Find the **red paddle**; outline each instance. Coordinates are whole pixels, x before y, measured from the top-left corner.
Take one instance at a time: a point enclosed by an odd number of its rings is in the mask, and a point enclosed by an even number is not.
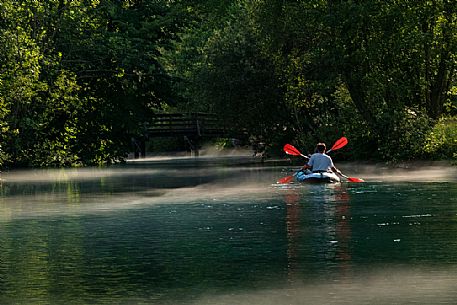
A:
[[[283,149],[285,152],[287,154],[295,156],[301,156],[307,159],[309,159],[308,156],[303,155],[299,150],[292,145],[290,144],[285,144],[283,148]]]
[[[355,183],[364,182],[364,180],[359,178],[353,177],[349,177],[345,175],[341,174],[341,176],[345,178],[345,180],[346,178],[348,182],[353,182]]]
[[[330,150],[327,151],[328,154],[330,151],[339,149],[345,146],[348,142],[347,138],[345,137],[343,137],[338,140],[337,140]],[[353,177],[348,177],[342,174],[340,175],[348,180],[346,181],[352,182],[356,182],[356,183],[360,182],[364,182],[364,180],[359,178]]]
[[[348,142],[348,141],[346,137],[343,137],[341,138],[335,142],[335,144],[333,145],[331,149],[326,152],[328,154],[330,151],[339,149],[345,146]]]
[[[294,175],[290,175],[292,176],[287,176],[282,178],[277,181],[277,183],[282,184],[286,184],[290,182],[291,182],[291,181],[294,177]]]
[[[297,156],[301,156],[305,158],[309,159],[308,156],[303,155],[299,150],[292,145],[290,144],[285,144],[283,149],[286,153],[287,154]],[[335,142],[331,149],[326,152],[327,153],[331,152],[329,151],[337,150],[347,145],[348,141],[346,137],[342,137]]]

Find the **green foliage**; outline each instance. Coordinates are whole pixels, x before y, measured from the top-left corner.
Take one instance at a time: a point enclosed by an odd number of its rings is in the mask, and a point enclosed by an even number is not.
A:
[[[425,144],[425,151],[428,155],[430,157],[434,159],[443,159],[447,160],[452,159],[457,162],[457,117],[444,117],[437,122],[431,131],[427,134]]]
[[[3,0],[0,6],[0,165],[29,166],[68,166],[107,163],[122,161],[131,149],[132,137],[143,137],[145,122],[157,111],[171,110],[215,112],[225,119],[227,126],[248,131],[249,135],[280,147],[286,142],[294,142],[311,152],[317,141],[331,142],[344,135],[350,139],[348,147],[339,153],[341,158],[397,160],[428,157],[439,158],[454,158],[453,119],[438,119],[456,116],[457,8],[452,1],[327,1],[315,0],[281,1],[277,0],[247,1],[183,0],[105,1],[85,0],[61,1]]]
[[[378,150],[379,154],[379,159],[383,159],[389,161],[397,161],[404,160],[423,159],[424,144],[425,138],[432,124],[430,119],[425,115],[411,111],[410,109],[405,109],[405,111],[388,115],[391,121],[390,126],[385,126],[385,134],[379,138]]]
[[[142,123],[148,119],[154,109],[171,103],[170,78],[159,62],[161,51],[169,47],[183,21],[184,11],[175,10],[168,1],[59,1],[4,0],[0,6],[0,138],[2,145],[0,152],[0,164],[19,166],[53,166],[108,163],[122,160],[130,148],[131,138],[144,134]]]
[[[46,91],[40,92],[40,96],[36,97],[33,103],[28,110],[33,113],[33,118],[26,116],[20,122],[18,139],[22,141],[20,144],[21,149],[16,155],[18,164],[35,166],[62,165],[73,165],[79,161],[74,147],[78,134],[78,129],[77,120],[82,111],[83,107],[78,96],[80,89],[76,82],[75,76],[68,72],[61,71],[53,83],[48,86]]]
[[[391,160],[419,158],[423,155],[423,141],[433,119],[454,108],[450,89],[455,82],[453,68],[456,64],[455,51],[457,46],[455,32],[457,24],[455,7],[446,1],[410,3],[405,1],[395,2],[376,1],[366,2],[352,2],[301,1],[290,3],[272,0],[261,2],[256,19],[264,30],[266,50],[273,55],[283,81],[284,97],[293,122],[292,129],[302,143],[336,137],[332,133],[340,131],[359,144],[352,149],[353,155],[347,157],[361,157]]]

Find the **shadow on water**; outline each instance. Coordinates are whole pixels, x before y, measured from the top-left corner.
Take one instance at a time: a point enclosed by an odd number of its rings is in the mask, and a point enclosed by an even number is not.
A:
[[[454,168],[431,166],[399,169],[343,164],[339,166],[346,174],[363,178],[367,183],[347,183],[328,185],[274,184],[278,179],[291,173],[294,169],[287,166],[251,164],[247,158],[207,158],[188,160],[151,160],[107,168],[19,171],[4,173],[0,201],[0,278],[0,304],[320,304],[452,304],[456,298],[457,202],[457,176]]]

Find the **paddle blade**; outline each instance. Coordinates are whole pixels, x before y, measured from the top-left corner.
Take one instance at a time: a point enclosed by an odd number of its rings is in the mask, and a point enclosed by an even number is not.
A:
[[[283,149],[286,154],[297,156],[301,156],[302,155],[298,149],[297,149],[293,146],[289,144],[285,144]]]
[[[332,150],[336,150],[341,148],[345,146],[348,142],[348,141],[346,137],[343,137],[341,138],[335,142],[331,149]]]
[[[359,178],[353,177],[347,177],[347,181],[350,182],[356,182],[354,183],[364,182],[364,180]]]
[[[290,182],[291,182],[294,176],[292,175],[290,176],[284,177],[278,180],[277,183],[282,184],[286,184]]]

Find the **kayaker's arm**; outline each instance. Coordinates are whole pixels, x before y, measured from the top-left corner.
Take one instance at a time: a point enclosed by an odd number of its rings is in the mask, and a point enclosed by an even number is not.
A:
[[[331,167],[332,171],[341,176],[343,176],[342,172],[334,166]]]
[[[306,164],[302,167],[302,171],[303,170],[311,169],[312,167],[310,165]]]

